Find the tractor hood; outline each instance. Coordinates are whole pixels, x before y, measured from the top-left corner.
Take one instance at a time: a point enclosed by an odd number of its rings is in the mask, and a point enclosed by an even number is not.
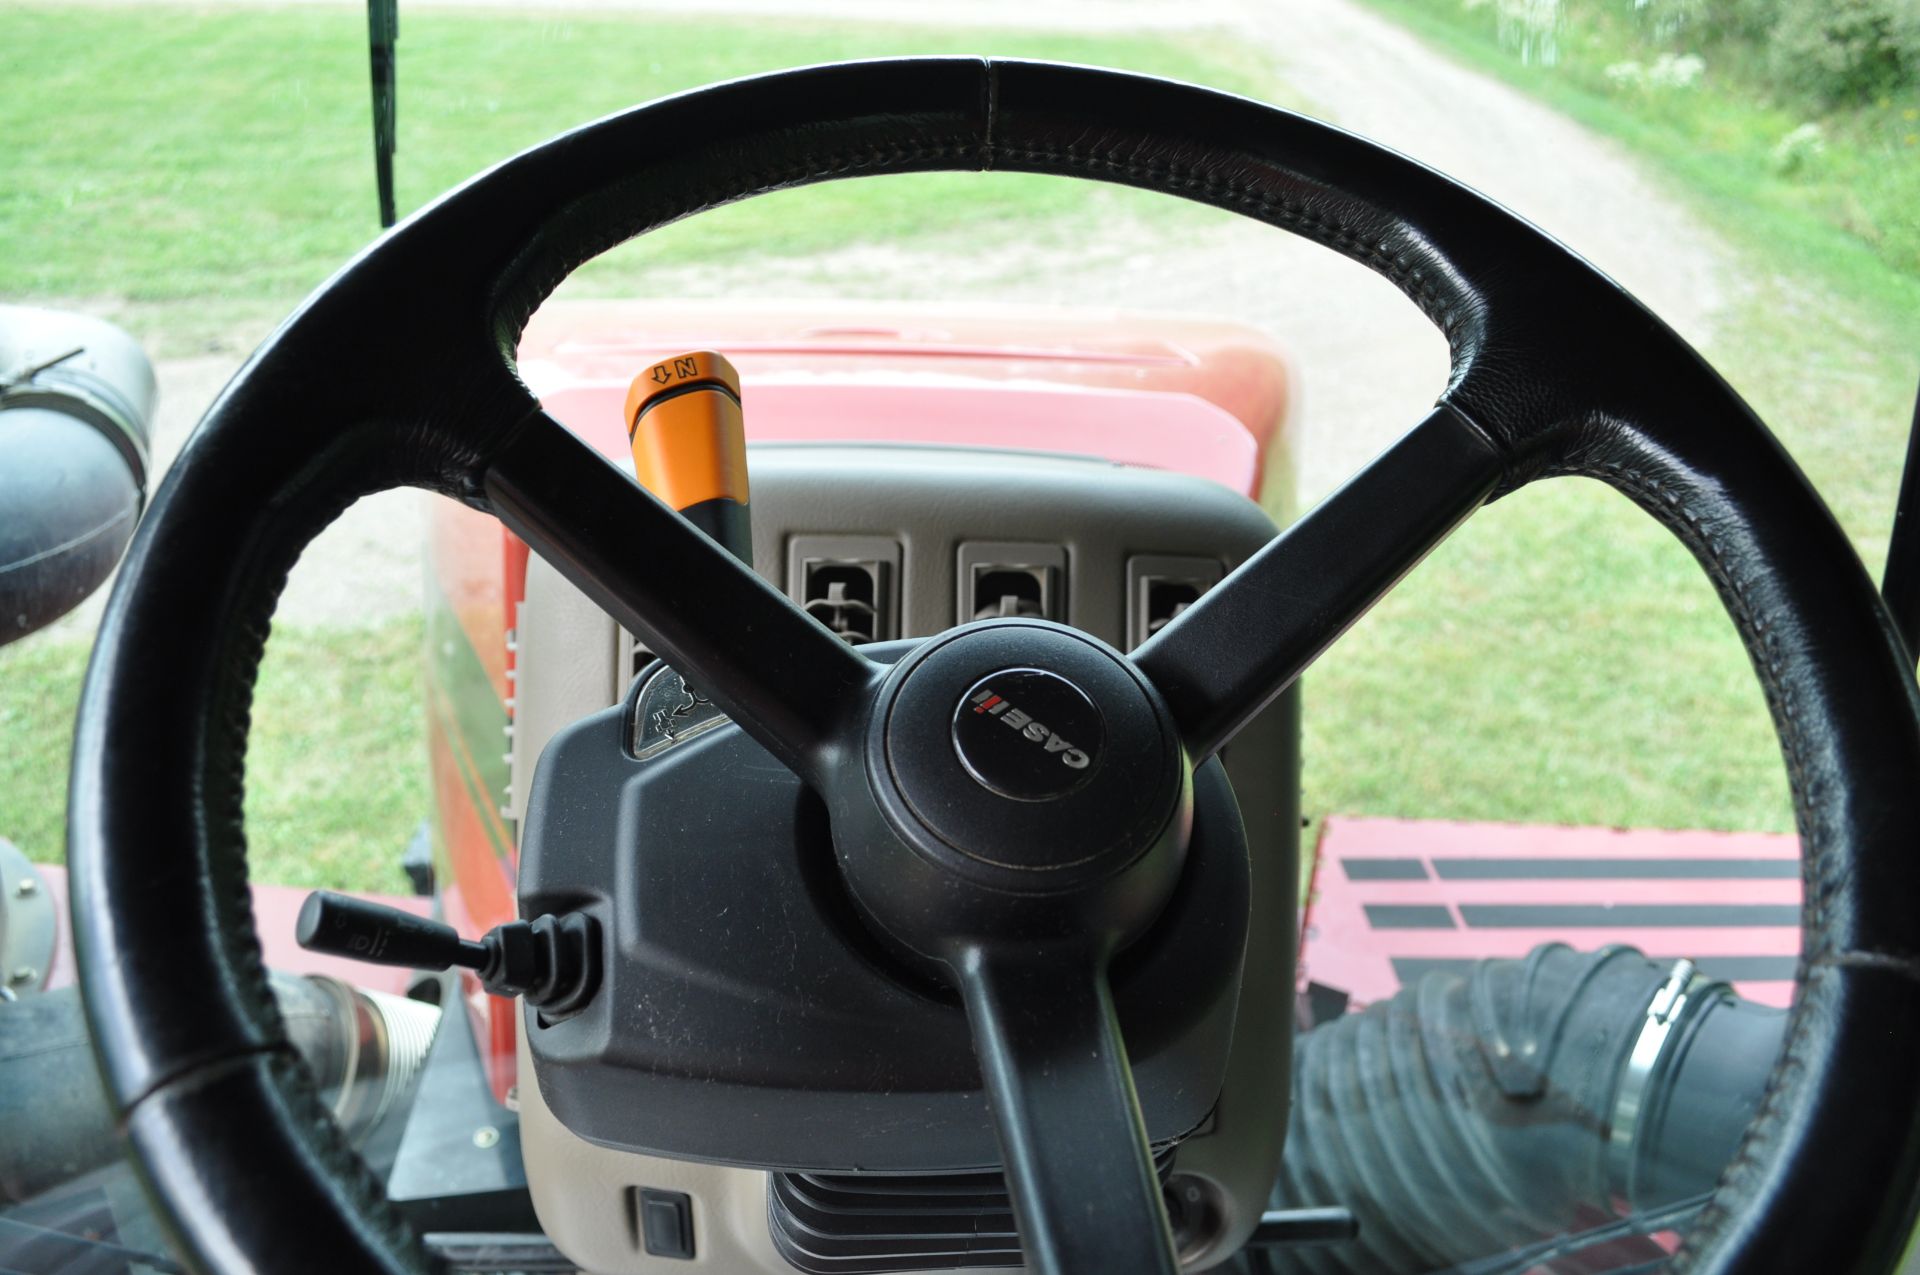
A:
[[[749,442],[874,442],[979,447],[1086,456],[1203,476],[1248,496],[1258,496],[1265,482],[1290,475],[1288,423],[1295,379],[1282,349],[1253,328],[1206,320],[1116,312],[842,303],[666,304],[626,301],[560,301],[546,305],[530,325],[520,347],[521,373],[551,413],[614,460],[627,462],[622,407],[631,377],[656,359],[695,348],[723,350],[740,370]]]

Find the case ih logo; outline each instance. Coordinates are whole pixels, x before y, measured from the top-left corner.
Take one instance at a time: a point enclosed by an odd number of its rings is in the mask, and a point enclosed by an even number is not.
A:
[[[984,687],[971,698],[975,713],[997,718],[1000,722],[1029,740],[1041,744],[1047,753],[1059,755],[1063,764],[1072,769],[1085,770],[1092,760],[1086,752],[1076,747],[1041,723],[1033,720],[1030,715],[1012,705],[990,687]]]

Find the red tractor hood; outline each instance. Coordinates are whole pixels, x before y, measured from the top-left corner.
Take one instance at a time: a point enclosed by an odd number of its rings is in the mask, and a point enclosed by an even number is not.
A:
[[[1214,321],[1112,312],[852,304],[839,302],[698,304],[560,300],[544,307],[528,328],[520,348],[521,373],[551,413],[614,460],[627,461],[622,407],[630,379],[649,363],[674,353],[701,348],[721,350],[740,368],[749,442],[848,441],[982,447],[1080,455],[1195,474],[1256,498],[1268,473],[1285,479],[1293,376],[1282,350],[1257,330]]]

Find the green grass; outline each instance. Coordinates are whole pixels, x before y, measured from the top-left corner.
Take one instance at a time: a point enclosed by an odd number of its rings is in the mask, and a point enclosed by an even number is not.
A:
[[[258,301],[284,310],[376,234],[364,16],[356,10],[138,7],[10,8],[0,68],[10,92],[0,97],[0,278],[10,295],[189,302],[217,308]],[[1248,90],[1259,87],[1251,56],[1220,36],[1005,34],[872,25],[820,26],[766,21],[719,27],[711,22],[598,16],[466,14],[427,9],[405,15],[399,46],[398,201],[402,215],[498,161],[577,124],[671,92],[758,72],[849,57],[984,52],[1106,64]],[[964,226],[974,233],[1013,235],[1071,214],[1097,215],[1117,204],[1179,217],[1178,204],[1122,190],[1020,175],[929,174],[878,181],[832,183],[754,200],[665,229],[589,268],[582,278],[602,291],[643,291],[649,266],[748,251],[795,256],[860,238],[884,240]]]
[[[35,861],[59,862],[64,856],[66,782],[75,710],[90,644],[78,641],[55,642],[36,636],[0,650],[0,737],[6,744],[0,751],[0,835],[14,841]]]
[[[1792,824],[1782,769],[1759,690],[1732,628],[1707,582],[1680,544],[1625,500],[1596,482],[1563,480],[1531,486],[1481,512],[1315,666],[1306,678],[1305,808],[1310,812],[1603,825],[1785,830]]]
[[[251,869],[256,880],[279,884],[407,892],[399,855],[428,809],[421,622],[410,617],[364,629],[276,629],[269,642],[256,693],[247,762],[246,811]],[[0,651],[0,783],[0,832],[39,862],[60,862],[64,857],[66,780],[73,719],[89,643],[41,635]]]

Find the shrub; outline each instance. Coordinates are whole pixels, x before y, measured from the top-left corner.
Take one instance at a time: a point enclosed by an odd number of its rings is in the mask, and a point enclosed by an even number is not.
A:
[[[1776,81],[1833,105],[1861,102],[1903,86],[1920,71],[1920,0],[1779,0],[1779,13],[1768,40],[1770,64]]]
[[[1783,0],[1707,0],[1696,13],[1697,30],[1708,43],[1727,41],[1760,46],[1765,44],[1780,16]]]

